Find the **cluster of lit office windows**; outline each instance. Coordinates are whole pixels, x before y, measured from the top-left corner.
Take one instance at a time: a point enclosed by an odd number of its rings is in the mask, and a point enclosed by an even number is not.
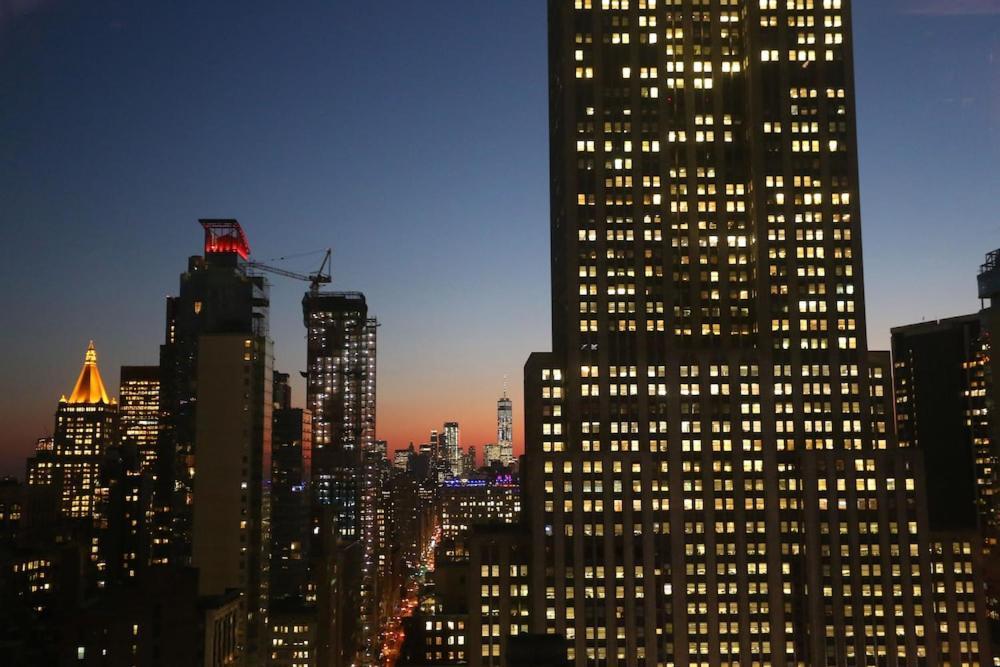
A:
[[[425,658],[430,663],[440,663],[457,664],[464,663],[466,655],[465,619],[457,620],[429,620],[425,622]]]

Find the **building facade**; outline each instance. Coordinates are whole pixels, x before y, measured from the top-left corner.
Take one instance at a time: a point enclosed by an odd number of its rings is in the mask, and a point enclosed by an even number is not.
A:
[[[335,507],[339,529],[346,539],[357,539],[360,534],[359,487],[364,452],[370,450],[375,443],[376,322],[368,316],[368,307],[363,294],[345,293],[308,293],[303,300],[304,323],[307,329],[307,354],[306,403],[313,416],[313,487],[318,503]]]
[[[934,500],[929,509],[933,529],[972,530],[993,525],[996,459],[992,455],[985,425],[975,418],[985,407],[985,397],[974,390],[978,377],[982,331],[978,314],[892,328],[897,431],[900,447],[916,447],[923,452],[928,468],[928,493]]]
[[[119,400],[120,433],[122,441],[133,445],[138,449],[142,470],[156,471],[157,444],[159,435],[160,395],[159,366],[122,366],[120,375]]]
[[[533,355],[526,365],[526,494],[532,538],[532,631],[566,637],[568,658],[576,665],[885,664],[934,663],[953,630],[933,618],[931,565],[922,465],[885,434],[875,436],[871,369],[865,332],[850,1],[549,0],[553,352]]]
[[[55,483],[59,515],[66,519],[92,520],[96,515],[100,499],[100,473],[106,450],[117,442],[117,403],[107,395],[97,364],[97,353],[92,341],[86,352],[84,364],[72,393],[61,398],[56,413],[53,440],[53,454],[55,473],[52,478]]]
[[[364,295],[352,292],[308,292],[303,299],[303,312],[307,335],[306,403],[313,416],[313,449],[312,486],[315,505],[330,508],[338,534],[347,542],[359,542],[360,566],[357,577],[359,609],[345,612],[359,617],[360,641],[358,660],[367,665],[374,659],[377,643],[378,623],[376,595],[378,557],[373,551],[378,528],[375,524],[379,491],[366,487],[365,481],[375,479],[373,469],[366,465],[366,458],[375,453],[376,387],[376,342],[377,322],[370,317]]]
[[[271,573],[271,601],[283,598],[305,598],[309,590],[310,575],[309,571],[312,524],[311,513],[312,418],[308,410],[290,407],[291,392],[287,384],[287,375],[275,373],[275,377],[281,376],[282,381],[275,380],[275,398],[281,397],[281,401],[276,400],[273,416],[271,543],[270,549]],[[283,608],[296,608],[294,603],[288,603]]]

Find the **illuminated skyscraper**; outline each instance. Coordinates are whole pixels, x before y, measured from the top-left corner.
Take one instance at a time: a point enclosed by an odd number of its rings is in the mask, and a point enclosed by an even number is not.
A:
[[[314,493],[319,502],[334,507],[340,532],[347,540],[359,537],[359,513],[358,509],[363,453],[369,451],[375,443],[376,321],[369,318],[365,297],[359,293],[320,293],[306,295],[303,300],[304,321],[308,331],[307,358],[306,403],[313,415],[313,481]]]
[[[90,520],[94,517],[99,504],[100,473],[106,450],[117,442],[117,405],[107,394],[97,364],[97,353],[92,341],[86,352],[84,364],[70,397],[61,397],[56,414],[53,442],[53,476],[58,512],[62,518]]]
[[[498,400],[497,409],[497,442],[500,452],[500,460],[503,465],[510,465],[514,463],[513,448],[513,417],[512,402],[508,395],[505,387],[503,396]]]
[[[565,635],[575,665],[935,664],[944,645],[965,646],[971,662],[988,661],[986,642],[973,640],[935,614],[921,457],[871,427],[886,416],[873,410],[865,329],[850,3],[845,0],[549,0],[553,348],[526,364],[526,507],[531,507],[533,632]]]
[[[122,366],[121,370],[119,396],[120,433],[122,441],[133,445],[138,449],[142,470],[155,471],[159,425],[159,403],[160,383],[158,366]]]
[[[307,329],[307,350],[306,403],[313,416],[312,489],[318,507],[327,506],[332,513],[338,534],[346,542],[359,542],[361,558],[360,571],[348,573],[347,586],[359,586],[358,608],[344,611],[361,622],[359,663],[369,665],[376,655],[378,626],[376,593],[378,556],[375,552],[378,489],[365,484],[366,479],[373,479],[376,471],[365,467],[366,457],[375,454],[376,386],[376,321],[370,317],[364,294],[349,292],[309,292],[303,299],[304,322]],[[347,653],[354,655],[354,647],[348,647]]]
[[[442,455],[448,475],[453,476],[461,476],[463,468],[462,452],[460,445],[460,430],[458,422],[448,422],[444,424],[443,431],[439,438],[441,445]]]

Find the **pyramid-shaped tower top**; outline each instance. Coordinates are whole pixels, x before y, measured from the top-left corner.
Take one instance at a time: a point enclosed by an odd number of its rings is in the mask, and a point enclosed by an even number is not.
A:
[[[111,403],[99,372],[97,364],[97,354],[93,341],[90,341],[85,357],[84,364],[74,389],[67,402],[73,404],[84,404]]]

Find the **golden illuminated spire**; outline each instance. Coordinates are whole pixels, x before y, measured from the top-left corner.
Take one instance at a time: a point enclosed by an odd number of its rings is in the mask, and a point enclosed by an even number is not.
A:
[[[70,403],[111,403],[107,394],[97,366],[97,354],[93,341],[90,341],[85,357],[84,364],[74,389],[68,401]]]

